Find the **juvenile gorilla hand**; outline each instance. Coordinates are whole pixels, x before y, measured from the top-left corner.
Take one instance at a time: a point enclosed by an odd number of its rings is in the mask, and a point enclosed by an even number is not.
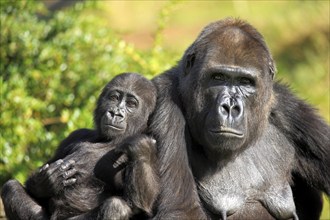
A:
[[[34,191],[31,193],[37,197],[50,197],[58,193],[64,189],[64,187],[74,184],[77,180],[73,177],[78,171],[74,168],[75,160],[64,160],[60,159],[50,164],[46,164],[42,167],[34,174],[34,178],[30,178],[31,181],[27,181],[26,185],[34,186],[36,187],[28,187]]]
[[[135,161],[135,160],[146,161],[146,162],[152,160],[154,154],[155,156],[156,154],[156,140],[146,135],[140,135],[128,139],[125,143],[115,150],[118,152],[125,153],[123,154],[128,156],[128,160]]]
[[[123,189],[125,194],[122,196],[132,210],[133,214],[142,213],[147,216],[151,217],[153,214],[153,205],[159,192],[157,165],[157,156],[156,141],[152,138],[145,135],[138,135],[128,139],[116,149],[116,153],[122,154],[121,157],[127,157],[127,164],[124,171],[123,181],[125,184]]]

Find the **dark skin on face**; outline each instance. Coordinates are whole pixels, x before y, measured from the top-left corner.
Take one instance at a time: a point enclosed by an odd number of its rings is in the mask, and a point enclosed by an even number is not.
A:
[[[226,66],[222,66],[220,67],[214,68],[207,70],[207,76],[202,83],[205,84],[204,96],[206,101],[210,106],[208,106],[209,111],[206,116],[204,133],[204,139],[211,145],[219,145],[219,140],[234,139],[240,139],[243,141],[246,136],[247,129],[246,128],[246,115],[244,109],[250,98],[252,100],[256,92],[256,80],[257,76],[256,72],[250,71],[236,67]],[[228,148],[225,145],[224,148]],[[228,146],[229,149],[232,146]]]
[[[100,95],[94,114],[94,118],[96,130],[81,129],[74,132],[62,142],[53,158],[45,165],[28,179],[26,183],[26,190],[15,180],[8,181],[3,188],[2,195],[7,217],[11,219],[50,219],[74,219],[128,219],[134,217],[141,217],[146,218],[152,214],[153,205],[158,193],[158,182],[156,149],[155,140],[145,134],[149,116],[155,107],[156,97],[156,90],[152,83],[138,74],[126,73],[116,77],[107,84]]]
[[[127,123],[127,117],[134,117],[130,115],[134,115],[139,103],[138,99],[134,95],[118,90],[113,90],[108,93],[109,100],[107,110],[104,114],[101,120],[101,129],[103,136],[109,137],[115,137],[122,134],[126,131]]]
[[[267,55],[262,45],[258,45],[257,41],[247,36],[235,27],[231,27],[224,30],[219,33],[215,33],[207,38],[216,38],[215,42],[210,41],[210,45],[204,48],[206,54],[198,54],[194,53],[194,62],[200,62],[199,72],[192,72],[196,70],[189,66],[185,69],[194,73],[188,74],[182,79],[184,91],[186,87],[185,83],[194,84],[201,93],[196,97],[186,97],[182,100],[185,104],[191,102],[198,103],[195,108],[187,108],[187,117],[191,117],[195,119],[188,122],[192,133],[194,137],[198,136],[197,140],[203,144],[215,149],[209,152],[212,156],[215,153],[221,154],[241,149],[248,143],[250,143],[256,134],[251,137],[251,130],[260,127],[257,131],[263,128],[263,123],[259,123],[265,120],[267,114],[259,114],[258,118],[250,113],[254,111],[269,111],[270,102],[272,101],[271,93],[264,88],[272,88],[272,75],[269,71],[268,64],[264,66],[259,64],[259,60],[254,57],[260,55]],[[248,120],[251,116],[254,120]],[[219,155],[214,159],[218,160]],[[249,53],[244,50],[249,50]],[[189,61],[190,65],[193,63]]]

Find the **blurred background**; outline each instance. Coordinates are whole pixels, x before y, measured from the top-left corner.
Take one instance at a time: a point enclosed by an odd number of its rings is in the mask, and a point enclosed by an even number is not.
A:
[[[0,187],[8,179],[15,178],[23,183],[30,173],[50,158],[58,145],[69,133],[78,128],[93,128],[92,115],[96,99],[104,85],[116,75],[123,72],[138,72],[150,78],[175,65],[185,50],[193,41],[204,26],[213,21],[230,16],[246,20],[258,29],[264,36],[274,56],[278,71],[276,79],[289,84],[296,95],[316,107],[328,123],[330,119],[329,58],[329,1],[160,1],[70,1],[66,0],[36,1],[22,0],[18,1],[0,0],[0,17],[1,24],[0,37],[0,92],[1,96],[0,141]],[[330,219],[328,200],[322,215],[322,219]]]

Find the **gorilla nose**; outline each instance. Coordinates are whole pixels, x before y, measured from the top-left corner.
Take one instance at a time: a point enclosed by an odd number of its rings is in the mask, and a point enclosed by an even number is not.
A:
[[[219,111],[220,115],[225,118],[239,119],[242,115],[243,109],[242,103],[240,99],[236,99],[227,97],[222,100],[220,104]]]
[[[120,118],[124,118],[125,117],[122,111],[118,110],[114,110],[112,109],[110,110],[109,111],[109,112],[112,118],[116,117]]]

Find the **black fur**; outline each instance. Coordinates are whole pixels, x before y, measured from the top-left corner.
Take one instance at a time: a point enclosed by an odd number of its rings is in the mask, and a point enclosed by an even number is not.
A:
[[[247,23],[236,19],[227,19],[209,24],[187,50],[179,64],[153,80],[158,89],[157,107],[153,116],[150,127],[153,135],[157,141],[158,162],[160,166],[160,194],[157,201],[155,219],[269,219],[280,218],[319,219],[322,205],[321,191],[329,195],[330,181],[330,142],[329,138],[330,128],[315,112],[309,105],[295,97],[286,87],[273,81],[276,68],[268,49],[260,33]],[[45,204],[41,198],[36,202],[28,196],[20,203],[8,199],[23,188],[12,181],[6,185],[3,194],[7,199],[6,210],[13,208],[18,211],[16,204],[20,204],[23,216],[42,216],[44,210],[37,204]],[[95,131],[84,130],[82,135],[78,132],[63,142],[62,149],[58,153],[63,158],[71,150],[70,143],[77,144],[95,136]],[[125,197],[113,197],[108,206],[101,206],[101,213],[119,213],[125,210]],[[96,168],[101,167],[107,169],[110,152],[96,164]],[[117,185],[113,178],[108,179],[101,171],[99,178],[106,182],[108,186]],[[212,137],[204,134],[211,128],[219,133]],[[100,210],[92,210],[91,217]],[[231,122],[226,121],[229,116],[233,118]]]
[[[206,26],[194,43],[188,48],[178,65],[154,79],[159,94],[155,111],[150,128],[158,144],[161,188],[156,218],[165,219],[275,219],[319,219],[322,204],[320,194],[321,190],[329,196],[330,178],[330,139],[330,127],[315,112],[309,105],[295,97],[285,86],[273,81],[276,70],[274,62],[261,34],[253,27],[245,22],[237,19],[225,19]],[[304,193],[312,200],[307,202],[304,198]]]
[[[141,133],[147,132],[148,118],[154,109],[156,101],[156,89],[150,81],[137,74],[121,74],[107,84],[99,98],[94,116],[96,130],[82,129],[75,131],[61,143],[54,157],[27,180],[25,189],[15,180],[8,181],[3,187],[2,193],[6,214],[9,219],[49,219],[48,215],[52,219],[128,219],[134,216],[151,216],[153,204],[158,194],[158,181],[156,151],[155,140]]]

